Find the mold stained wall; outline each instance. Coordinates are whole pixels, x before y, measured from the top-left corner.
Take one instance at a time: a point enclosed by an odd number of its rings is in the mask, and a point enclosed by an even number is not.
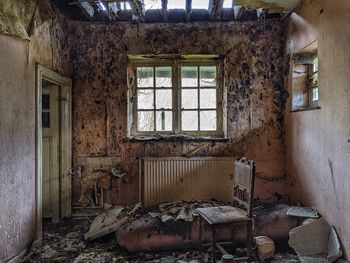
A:
[[[0,258],[0,262],[4,262],[24,251],[33,239],[35,231],[35,110],[35,64],[39,63],[44,66],[65,75],[69,74],[67,59],[69,54],[66,50],[66,40],[62,31],[65,22],[58,18],[46,22],[36,29],[30,41],[4,35],[0,35],[0,157]]]
[[[287,189],[292,198],[302,202],[306,205],[313,206],[336,228],[342,240],[347,253],[350,253],[350,219],[348,211],[350,211],[350,145],[348,141],[350,137],[350,53],[349,49],[350,37],[350,2],[346,0],[325,1],[321,0],[308,1],[303,2],[301,7],[290,19],[289,45],[292,52],[296,52],[318,38],[319,74],[319,102],[320,110],[290,113],[291,105],[291,99],[289,99],[286,109],[286,159],[288,180]],[[291,73],[290,71],[288,84],[290,93],[292,92]]]
[[[183,24],[144,24],[72,22],[69,34],[71,48],[73,92],[73,161],[80,156],[117,156],[121,158],[121,163],[129,174],[129,183],[120,183],[118,189],[108,191],[107,202],[121,204],[131,204],[139,201],[139,175],[138,158],[146,157],[182,156],[184,148],[191,146],[194,142],[168,141],[159,141],[137,142],[129,141],[127,137],[127,78],[128,54],[218,54],[226,56],[225,82],[228,92],[228,142],[214,142],[197,156],[246,156],[256,161],[258,175],[256,191],[258,196],[266,200],[274,200],[273,192],[283,192],[284,178],[283,108],[288,95],[283,85],[284,67],[284,53],[286,24],[278,21],[238,22],[203,22]],[[80,178],[73,177],[73,202],[77,203],[80,195]]]

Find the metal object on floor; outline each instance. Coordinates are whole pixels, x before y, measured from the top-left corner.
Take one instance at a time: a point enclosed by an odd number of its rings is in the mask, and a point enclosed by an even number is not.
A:
[[[211,228],[212,234],[212,263],[216,262],[216,229],[219,226],[227,225],[231,227],[234,227],[240,224],[246,225],[246,230],[247,240],[246,244],[247,248],[247,255],[246,259],[248,263],[252,261],[252,245],[253,241],[252,232],[252,224],[253,198],[255,174],[255,167],[254,162],[246,159],[247,158],[243,158],[234,162],[234,178],[232,202],[232,206],[225,206],[202,208],[198,208],[197,210],[199,217],[199,249],[202,250],[202,235],[203,221]],[[232,233],[232,243],[234,243],[234,237]],[[223,252],[220,248],[222,246],[218,246],[219,250]]]
[[[308,207],[304,207],[292,206],[288,209],[287,214],[287,215],[299,217],[314,218],[318,218],[319,216],[317,210],[313,208]]]

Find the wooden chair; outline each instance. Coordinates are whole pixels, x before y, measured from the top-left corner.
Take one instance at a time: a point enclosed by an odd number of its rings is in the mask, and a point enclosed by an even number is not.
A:
[[[252,230],[253,219],[252,221],[253,200],[255,173],[255,166],[253,161],[250,161],[245,158],[237,159],[234,164],[234,180],[233,191],[232,206],[224,206],[203,208],[199,208],[196,210],[199,215],[199,238],[200,252],[202,249],[202,230],[203,220],[212,229],[212,262],[215,262],[215,251],[217,246],[221,252],[225,252],[221,245],[216,243],[216,228],[219,226],[228,225],[235,227],[239,224],[246,225],[246,230],[247,240],[246,244],[247,248],[247,257],[235,259],[236,261],[242,260],[252,261],[252,245],[253,241]]]

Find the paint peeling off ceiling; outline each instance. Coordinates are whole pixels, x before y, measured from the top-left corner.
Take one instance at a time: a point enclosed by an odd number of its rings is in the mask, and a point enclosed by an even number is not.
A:
[[[265,8],[271,11],[278,11],[291,10],[297,7],[301,2],[301,0],[236,0],[234,5],[240,5],[245,7],[256,8]]]

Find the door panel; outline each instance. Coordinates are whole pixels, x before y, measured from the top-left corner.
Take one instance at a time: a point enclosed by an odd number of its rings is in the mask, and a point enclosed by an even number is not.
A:
[[[59,208],[60,204],[59,169],[59,100],[59,87],[56,85],[51,85],[43,88],[42,105],[42,123],[43,145],[43,153],[42,157],[43,169],[43,217],[51,217],[53,222],[58,222],[60,213]]]

